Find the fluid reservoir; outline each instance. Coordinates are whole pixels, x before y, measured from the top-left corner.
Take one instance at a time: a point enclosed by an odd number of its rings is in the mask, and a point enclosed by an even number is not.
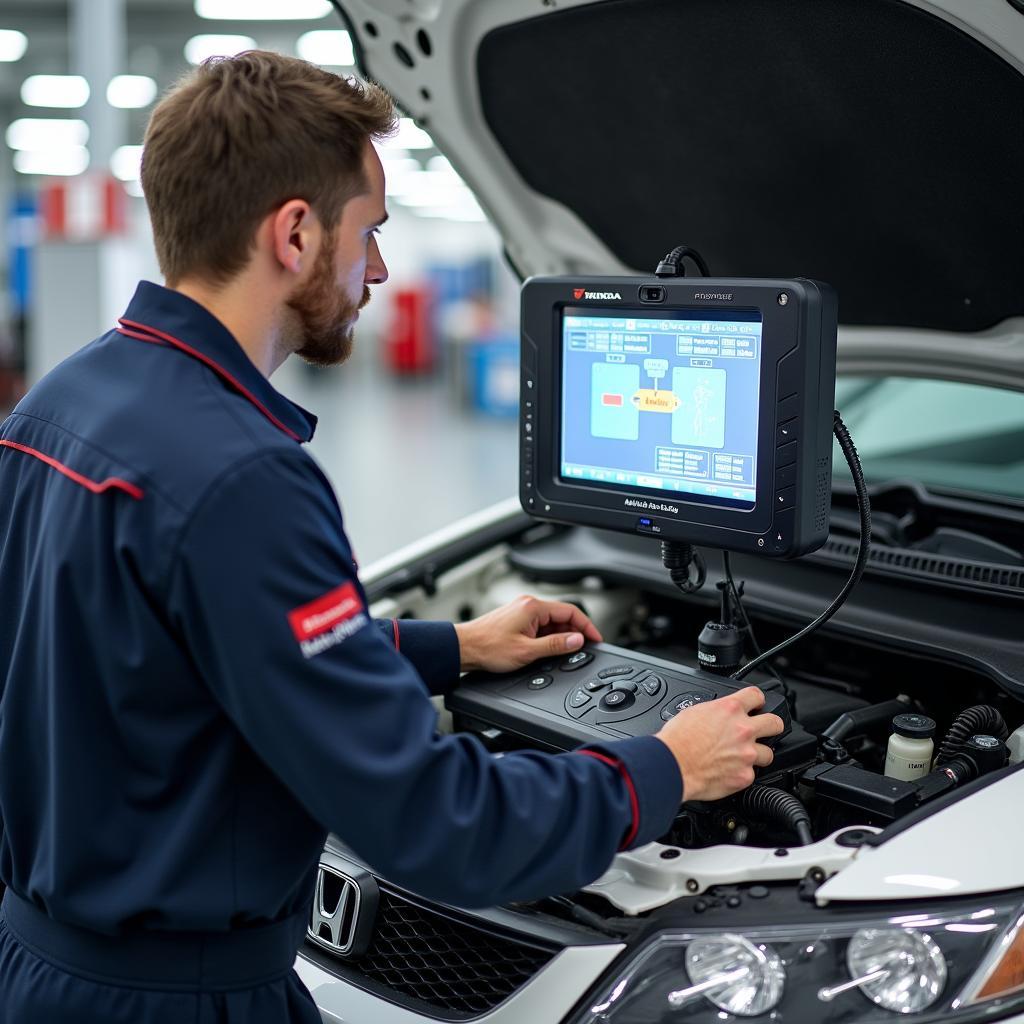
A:
[[[892,721],[893,731],[888,744],[885,767],[885,776],[906,781],[911,781],[927,775],[930,770],[934,749],[935,721],[927,716],[911,713],[896,715]]]

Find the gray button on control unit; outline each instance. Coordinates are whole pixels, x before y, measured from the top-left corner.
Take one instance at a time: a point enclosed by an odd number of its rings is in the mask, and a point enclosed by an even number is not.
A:
[[[575,671],[592,661],[594,657],[592,653],[584,651],[580,651],[568,657],[560,666],[562,671]]]
[[[620,676],[630,675],[634,670],[633,666],[625,665],[619,665],[606,668],[597,673],[599,679],[607,679]]]

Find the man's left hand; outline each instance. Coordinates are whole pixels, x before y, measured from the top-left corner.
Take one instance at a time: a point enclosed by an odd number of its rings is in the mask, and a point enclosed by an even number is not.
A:
[[[566,655],[581,648],[586,640],[600,643],[602,635],[580,608],[565,602],[545,600],[525,595],[476,619],[455,626],[460,646],[461,667],[463,671],[482,669],[497,673],[513,671],[543,657],[556,657]]]

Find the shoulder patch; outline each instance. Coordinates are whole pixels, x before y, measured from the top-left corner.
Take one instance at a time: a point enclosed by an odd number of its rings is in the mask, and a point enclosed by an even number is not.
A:
[[[309,603],[288,612],[289,623],[304,656],[308,658],[342,642],[368,623],[363,604],[354,584],[350,582],[344,584]]]

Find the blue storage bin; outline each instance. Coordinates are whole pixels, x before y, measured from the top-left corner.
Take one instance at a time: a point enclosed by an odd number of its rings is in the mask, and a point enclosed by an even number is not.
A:
[[[518,413],[519,389],[519,338],[502,336],[473,343],[471,347],[470,360],[472,367],[471,379],[473,383],[473,407],[488,415],[503,417],[515,417]]]

